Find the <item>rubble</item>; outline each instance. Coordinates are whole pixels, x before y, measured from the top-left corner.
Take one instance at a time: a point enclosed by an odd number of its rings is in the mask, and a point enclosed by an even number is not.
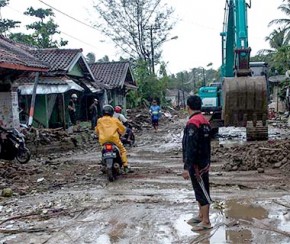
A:
[[[246,143],[245,145],[238,145],[227,147],[219,147],[213,149],[213,156],[219,160],[225,161],[223,168],[226,171],[237,171],[258,170],[259,173],[263,173],[265,168],[277,168],[286,167],[290,162],[290,154],[288,153],[290,149],[290,142],[289,138],[284,140],[279,140],[263,142]]]
[[[1,195],[3,196],[1,197],[11,197],[13,194],[13,192],[11,188],[4,188],[2,191]]]

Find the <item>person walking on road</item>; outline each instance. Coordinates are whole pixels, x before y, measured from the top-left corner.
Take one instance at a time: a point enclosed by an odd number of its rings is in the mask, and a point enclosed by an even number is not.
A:
[[[91,129],[94,130],[97,124],[98,116],[99,118],[98,105],[98,99],[94,99],[94,100],[90,107],[89,108],[90,113],[92,117],[91,118]]]
[[[149,112],[151,116],[152,125],[156,133],[158,131],[159,121],[159,120],[161,113],[161,109],[159,105],[157,105],[157,101],[153,99],[152,104],[150,107]]]
[[[189,118],[185,128],[182,143],[183,154],[184,170],[182,175],[185,180],[191,179],[192,186],[195,194],[196,201],[198,202],[199,214],[188,221],[189,224],[195,224],[192,229],[194,231],[206,230],[211,228],[211,224],[209,216],[209,212],[211,201],[209,187],[209,174],[211,150],[210,124],[206,118],[201,113],[202,99],[198,96],[194,95],[189,97],[187,100],[187,107]]]

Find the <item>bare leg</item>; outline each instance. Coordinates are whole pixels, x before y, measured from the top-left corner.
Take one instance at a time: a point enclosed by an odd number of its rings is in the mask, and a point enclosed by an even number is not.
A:
[[[199,212],[198,216],[200,220],[201,219],[202,221],[203,217],[201,209],[201,206],[199,202],[198,201]]]
[[[208,204],[200,207],[200,211],[202,216],[202,224],[208,225],[210,224],[209,213],[209,209],[210,205]]]

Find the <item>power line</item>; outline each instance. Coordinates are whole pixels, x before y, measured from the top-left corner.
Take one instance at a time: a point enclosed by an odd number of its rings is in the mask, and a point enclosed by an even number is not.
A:
[[[72,15],[67,14],[60,10],[48,4],[41,0],[39,0],[40,2],[49,7],[60,13],[73,20],[86,26],[95,30],[99,30],[93,26],[90,25],[86,23],[71,16]]]
[[[99,48],[93,45],[83,41],[75,37],[71,36],[71,35],[66,33],[62,31],[60,31],[62,34],[74,39],[84,44],[93,48]]]
[[[62,31],[60,31],[62,34],[67,36],[84,44],[93,48],[97,48],[97,47],[93,45],[79,39],[78,38],[71,35]],[[22,12],[13,8],[9,6],[6,6],[16,12],[23,14]],[[31,16],[27,16],[28,18],[36,20]]]

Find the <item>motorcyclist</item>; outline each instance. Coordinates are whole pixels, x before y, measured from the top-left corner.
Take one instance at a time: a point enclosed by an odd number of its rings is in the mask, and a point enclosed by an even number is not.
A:
[[[127,142],[128,143],[130,144],[131,143],[132,133],[133,133],[131,127],[127,118],[121,113],[122,111],[122,107],[120,106],[115,106],[114,109],[114,113],[113,117],[114,117],[120,120],[126,128],[126,132],[124,138]]]
[[[102,145],[107,142],[109,142],[113,143],[119,148],[123,166],[124,168],[124,172],[126,173],[130,172],[129,171],[127,156],[127,152],[125,148],[120,139],[120,135],[124,135],[126,131],[126,127],[122,124],[120,120],[114,117],[113,116],[114,112],[114,108],[110,105],[104,105],[103,108],[103,117],[99,118],[95,130],[99,138],[99,143]]]
[[[128,119],[121,113],[122,111],[122,110],[121,106],[115,106],[114,111],[113,117],[118,118],[126,127],[128,123]]]

